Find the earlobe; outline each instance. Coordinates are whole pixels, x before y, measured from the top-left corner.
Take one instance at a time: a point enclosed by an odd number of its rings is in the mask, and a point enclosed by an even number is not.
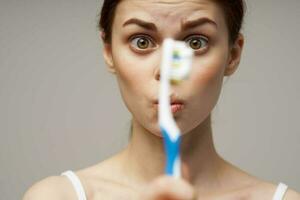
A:
[[[102,29],[100,32],[100,37],[102,40],[104,48],[103,46],[103,53],[102,51],[104,59],[104,60],[107,66],[107,70],[111,73],[115,74],[116,72],[115,68],[114,67],[112,55],[112,52],[111,43],[107,42],[106,40],[106,36],[104,31]]]
[[[103,54],[104,60],[107,66],[107,70],[111,73],[115,74],[116,73],[116,69],[115,69],[113,61],[112,54],[111,44],[107,43],[104,42]]]
[[[244,42],[244,36],[240,33],[237,39],[232,47],[230,48],[229,57],[228,63],[226,67],[224,72],[224,76],[229,76],[233,74],[237,69],[239,65],[243,48]]]

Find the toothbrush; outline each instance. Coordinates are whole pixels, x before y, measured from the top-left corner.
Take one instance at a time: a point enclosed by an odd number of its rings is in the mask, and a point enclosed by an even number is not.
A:
[[[180,83],[183,79],[187,79],[189,75],[191,68],[193,54],[193,50],[187,46],[185,42],[181,41],[176,41],[170,38],[166,38],[163,43],[163,54],[162,58],[160,79],[159,100],[159,124],[164,140],[165,149],[166,153],[166,166],[165,170],[166,174],[172,176],[177,177],[181,177],[180,151],[180,147],[181,137],[180,130],[177,125],[172,115],[169,92],[170,84],[176,84]]]

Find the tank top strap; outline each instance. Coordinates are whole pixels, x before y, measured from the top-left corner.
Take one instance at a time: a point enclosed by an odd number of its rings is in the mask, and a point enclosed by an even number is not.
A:
[[[61,176],[66,176],[70,181],[71,182],[76,193],[78,198],[78,200],[87,200],[85,192],[82,184],[79,178],[78,177],[73,171],[69,170],[67,171],[66,171],[62,173],[61,172]]]
[[[273,197],[273,200],[283,200],[284,198],[284,196],[288,188],[289,187],[285,184],[280,182],[277,187],[277,188]]]

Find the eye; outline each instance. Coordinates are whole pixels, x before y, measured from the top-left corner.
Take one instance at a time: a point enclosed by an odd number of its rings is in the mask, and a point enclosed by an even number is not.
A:
[[[199,50],[207,47],[208,43],[208,39],[204,36],[200,35],[193,35],[195,36],[188,37],[188,39],[186,41],[191,48],[195,50]]]
[[[134,48],[142,50],[145,50],[146,49],[155,47],[154,43],[151,41],[153,40],[149,38],[151,37],[145,36],[139,35],[141,36],[135,36],[131,38],[133,39],[130,39],[131,44]]]

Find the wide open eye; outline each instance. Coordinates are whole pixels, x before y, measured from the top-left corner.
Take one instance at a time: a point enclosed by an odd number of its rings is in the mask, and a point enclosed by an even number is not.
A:
[[[137,49],[142,50],[146,50],[146,49],[155,47],[154,43],[152,41],[149,37],[145,36],[137,36],[133,37],[130,41],[132,46]]]
[[[197,50],[198,50],[206,48],[208,44],[208,39],[206,37],[199,35],[194,35],[190,37],[189,37],[186,41],[189,47],[190,46],[192,49]]]

